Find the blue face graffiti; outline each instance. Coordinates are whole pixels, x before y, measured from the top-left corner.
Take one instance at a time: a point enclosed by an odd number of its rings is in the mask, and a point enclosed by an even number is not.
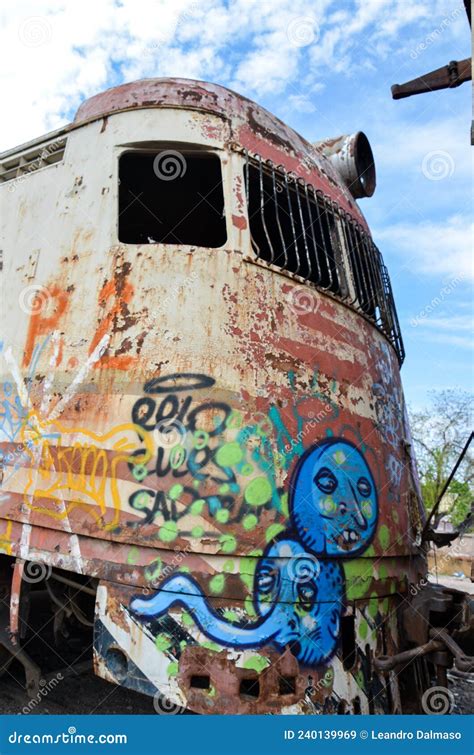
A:
[[[331,439],[320,442],[306,451],[299,461],[290,484],[289,504],[291,517],[299,537],[306,548],[318,555],[341,556],[355,556],[366,549],[376,529],[378,510],[377,492],[373,476],[361,452],[346,440]]]
[[[134,598],[131,603],[131,610],[141,616],[158,617],[164,615],[173,605],[179,605],[191,614],[197,625],[207,637],[224,646],[241,649],[261,647],[270,643],[281,649],[288,646],[303,665],[316,666],[327,661],[333,654],[337,645],[344,594],[343,569],[335,562],[322,562],[307,552],[297,541],[286,539],[269,546],[257,565],[254,586],[255,607],[259,617],[253,624],[245,625],[226,621],[210,607],[200,587],[192,577],[180,574],[172,576],[164,581],[159,591],[150,599]]]

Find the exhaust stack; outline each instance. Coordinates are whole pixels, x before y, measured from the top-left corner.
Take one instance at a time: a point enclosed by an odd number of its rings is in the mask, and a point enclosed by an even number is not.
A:
[[[314,147],[330,160],[354,198],[371,197],[375,191],[376,183],[376,173],[372,150],[369,142],[365,134],[360,131],[354,134],[341,136],[313,143]]]

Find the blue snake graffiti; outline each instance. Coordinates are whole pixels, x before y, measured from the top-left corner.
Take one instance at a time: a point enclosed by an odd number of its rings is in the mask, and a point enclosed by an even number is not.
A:
[[[156,617],[163,616],[173,605],[180,605],[189,612],[200,629],[213,640],[225,646],[244,648],[257,648],[270,643],[281,649],[288,645],[296,657],[306,665],[317,665],[328,659],[336,646],[339,630],[340,614],[344,590],[342,569],[335,561],[319,562],[315,557],[311,558],[297,541],[286,539],[269,546],[257,566],[254,584],[254,603],[259,618],[254,624],[242,626],[226,621],[209,607],[204,594],[195,580],[188,575],[174,575],[164,581],[160,590],[150,599],[134,598],[130,608],[139,615]]]
[[[338,559],[360,554],[368,545],[375,530],[378,514],[378,502],[374,478],[360,450],[346,440],[330,438],[313,445],[299,460],[290,482],[289,513],[297,538],[285,532],[278,541],[268,545],[256,567],[253,588],[253,597],[257,620],[252,623],[238,623],[226,620],[211,607],[201,588],[193,577],[183,574],[169,576],[151,598],[136,597],[131,601],[130,609],[139,616],[157,618],[165,615],[173,605],[185,608],[205,635],[221,645],[240,649],[257,648],[270,644],[281,650],[287,646],[304,666],[317,666],[328,661],[336,650],[345,591],[343,569]]]

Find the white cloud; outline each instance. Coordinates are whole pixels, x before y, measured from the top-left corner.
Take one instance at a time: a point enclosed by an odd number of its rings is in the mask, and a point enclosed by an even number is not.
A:
[[[424,221],[417,223],[400,223],[379,229],[374,233],[375,237],[390,245],[396,254],[402,257],[402,263],[406,268],[429,275],[447,276],[467,281],[474,279],[474,270],[472,252],[474,227],[472,223],[467,223],[465,218],[459,215],[452,215],[445,220],[437,221]]]
[[[358,66],[365,68],[373,55],[365,41],[374,37],[386,56],[398,48],[400,29],[416,22],[419,35],[433,26],[433,16],[441,2],[434,5],[428,0],[415,0],[407,6],[406,0],[359,0],[341,5],[335,0],[220,0],[97,0],[79,3],[74,0],[20,0],[4,9],[0,37],[3,61],[0,77],[3,101],[9,103],[8,118],[1,119],[0,132],[2,145],[6,148],[38,135],[66,120],[83,99],[112,84],[145,76],[183,76],[217,80],[231,85],[252,97],[281,94],[290,86],[296,110],[308,112],[304,97],[320,88],[328,70],[350,76]],[[308,18],[314,20],[314,28],[308,29]],[[297,89],[304,80],[304,92]]]

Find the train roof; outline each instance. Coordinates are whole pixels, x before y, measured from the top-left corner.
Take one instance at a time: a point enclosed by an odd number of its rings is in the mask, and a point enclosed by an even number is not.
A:
[[[283,166],[311,183],[316,172],[318,188],[322,189],[332,198],[353,214],[365,225],[364,218],[351,193],[331,161],[318,146],[312,144],[270,112],[253,101],[223,86],[201,81],[182,78],[150,78],[127,83],[108,89],[89,98],[80,105],[72,123],[0,154],[0,161],[10,157],[16,153],[64,135],[71,131],[96,120],[105,118],[118,113],[141,109],[164,108],[195,110],[225,119],[229,123],[234,144]],[[212,124],[208,125],[212,134]]]

